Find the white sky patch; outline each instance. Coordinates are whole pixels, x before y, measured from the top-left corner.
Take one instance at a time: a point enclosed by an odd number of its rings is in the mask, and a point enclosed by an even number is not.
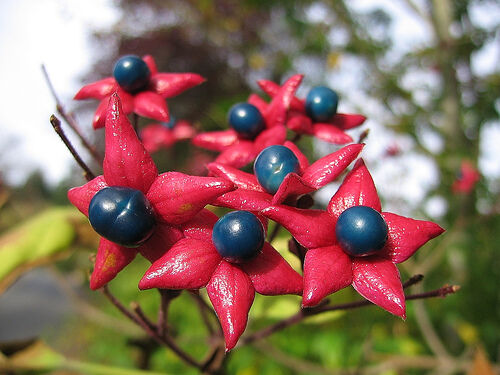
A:
[[[491,122],[483,126],[480,136],[480,148],[481,152],[479,160],[479,166],[480,170],[483,175],[492,179],[500,177],[500,157],[498,152],[498,148],[500,137],[500,122]]]
[[[56,0],[33,1],[29,0],[0,0],[0,80],[2,87],[0,91],[0,129],[2,136],[0,143],[0,165],[8,167],[3,177],[12,183],[22,183],[32,169],[41,168],[49,182],[57,183],[74,163],[66,149],[52,130],[48,120],[55,109],[55,105],[41,73],[40,64],[45,64],[61,99],[69,110],[73,106],[72,98],[81,85],[78,79],[88,69],[94,56],[89,40],[89,35],[93,30],[110,27],[118,19],[119,13],[114,9],[112,0],[91,1],[87,0],[60,1]],[[343,54],[339,69],[326,74],[326,81],[329,86],[342,92],[344,96],[340,98],[339,111],[363,113],[370,117],[361,129],[354,129],[349,132],[355,139],[362,130],[370,127],[371,131],[362,155],[369,160],[376,160],[391,142],[405,140],[386,128],[388,119],[376,99],[366,97],[361,90],[363,64],[351,56]],[[392,0],[352,0],[348,5],[359,11],[367,11],[379,7],[387,11],[392,17],[391,34],[395,38],[394,53],[398,56],[427,43],[433,37],[425,24],[408,8]],[[485,127],[481,135],[481,171],[487,176],[500,177],[500,163],[495,151],[500,139],[499,123],[495,123]],[[409,162],[416,172],[415,179],[407,179],[408,184],[416,183],[409,188],[409,196],[417,198],[422,194],[411,190],[434,183],[437,172],[431,168],[426,171],[427,160],[418,166],[417,160],[410,158]],[[498,67],[499,47],[486,46],[474,59],[474,69],[481,73]],[[484,8],[475,8],[470,10],[473,22],[492,26],[499,18],[499,14]],[[377,186],[391,180],[390,170],[384,167],[373,171]],[[311,7],[309,17],[318,17],[315,21],[322,22],[321,8]],[[304,97],[310,87],[311,80],[307,77],[299,92],[299,96]],[[431,135],[424,135],[430,149],[440,148]],[[331,34],[331,44],[343,44],[345,36]],[[411,145],[403,141],[402,154],[411,151]],[[298,60],[295,67],[299,73],[305,63]],[[280,27],[279,23],[273,27],[273,35],[279,35]],[[85,121],[80,124],[90,132],[90,121]],[[362,108],[354,108],[353,103],[362,103]],[[285,46],[284,50],[296,47],[291,44]],[[396,159],[394,163],[402,163],[402,159]],[[429,98],[419,97],[423,102]],[[399,190],[405,189],[406,183]]]
[[[69,153],[51,128],[49,117],[55,110],[55,105],[41,72],[41,63],[45,64],[55,87],[67,108],[71,108],[71,100],[79,87],[78,77],[84,73],[91,62],[92,54],[88,40],[89,33],[94,30],[111,24],[117,18],[110,1],[91,2],[84,0],[71,1],[71,6],[66,2],[54,0],[37,1],[23,0],[1,0],[0,5],[0,80],[2,87],[0,91],[0,102],[2,106],[0,113],[0,131],[8,146],[3,144],[1,166],[7,166],[4,177],[8,182],[17,184],[22,183],[32,169],[41,169],[49,183],[56,183],[67,174],[72,161]],[[82,127],[91,125],[81,123]]]

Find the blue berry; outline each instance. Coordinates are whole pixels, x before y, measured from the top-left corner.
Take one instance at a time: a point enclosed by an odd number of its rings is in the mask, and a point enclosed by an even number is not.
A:
[[[221,217],[215,224],[213,228],[212,239],[214,245],[221,256],[228,261],[235,263],[241,263],[254,257],[259,254],[264,243],[265,234],[263,226],[259,219],[253,214],[247,211],[233,211]]]
[[[354,206],[347,209],[339,216],[335,230],[337,240],[343,250],[348,254],[352,256],[364,256],[371,255],[382,249],[387,241],[388,231],[387,224],[379,212],[370,207],[364,206]]]
[[[329,120],[337,113],[338,100],[338,96],[336,92],[327,87],[322,86],[318,86],[311,89],[306,97],[305,106],[306,112],[310,118],[317,122],[324,122]]]
[[[244,102],[243,103],[239,103],[232,106],[228,114],[228,123],[241,137],[249,139],[255,138],[265,127],[264,120],[259,110],[254,105]]]
[[[126,247],[136,247],[142,244],[151,236],[156,222],[155,215],[150,203],[141,191],[130,188],[113,186],[115,187],[107,187],[99,191],[92,199],[89,206],[89,221],[97,233],[111,241]]]
[[[167,122],[163,122],[162,125],[167,128],[169,129],[173,129],[177,121],[175,117],[174,116],[170,116],[170,120]]]
[[[254,163],[254,172],[260,184],[265,190],[271,194],[275,194],[285,177],[292,172],[297,173],[300,168],[298,159],[290,149],[284,146],[278,145],[274,145],[266,148],[259,154]]]
[[[150,76],[150,71],[146,63],[140,57],[133,55],[126,55],[119,59],[114,66],[113,75],[118,84],[126,91],[131,93],[135,93],[144,89],[149,84]]]

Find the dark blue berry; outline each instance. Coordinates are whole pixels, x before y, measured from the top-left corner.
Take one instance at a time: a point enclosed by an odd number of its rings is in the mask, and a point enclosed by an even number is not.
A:
[[[174,116],[170,116],[170,120],[167,122],[163,122],[162,125],[167,128],[169,129],[173,129],[177,121],[175,117]]]
[[[149,83],[150,75],[150,71],[147,65],[140,57],[133,55],[126,55],[119,59],[114,66],[113,75],[118,84],[126,91],[131,93],[135,93],[146,88]]]
[[[310,90],[306,98],[305,105],[306,112],[315,122],[324,122],[329,120],[337,113],[338,100],[338,96],[336,92],[327,87],[321,86],[317,86]]]
[[[292,172],[297,173],[299,170],[299,161],[293,152],[287,147],[279,145],[274,145],[266,148],[259,154],[254,163],[254,173],[262,187],[271,194],[275,194],[285,177]]]
[[[142,244],[151,236],[156,222],[155,215],[150,203],[142,192],[135,189],[124,187],[108,187],[99,191],[92,199],[89,206],[89,219],[92,226],[97,233],[109,240],[118,244],[128,247],[136,247]]]
[[[239,103],[232,106],[228,114],[228,120],[229,124],[242,138],[253,139],[264,129],[265,125],[264,120],[259,110],[254,105],[244,102],[243,103]]]
[[[339,217],[335,228],[337,240],[343,250],[348,254],[352,256],[364,256],[371,255],[382,249],[387,241],[388,229],[387,224],[379,212],[370,207],[364,206],[355,206],[345,210]]]
[[[253,214],[247,211],[233,211],[221,217],[213,227],[212,240],[219,254],[228,261],[236,263],[241,263],[254,257],[259,254],[264,243],[265,234],[263,226],[259,219]]]

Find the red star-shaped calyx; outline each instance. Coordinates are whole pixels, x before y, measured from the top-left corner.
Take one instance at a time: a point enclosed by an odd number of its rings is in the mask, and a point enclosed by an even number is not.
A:
[[[368,300],[394,314],[405,318],[405,299],[399,273],[395,264],[406,260],[425,243],[443,232],[440,226],[432,222],[411,219],[391,213],[381,211],[381,204],[371,176],[361,158],[345,179],[337,192],[331,199],[326,210],[305,210],[284,206],[272,206],[260,212],[265,216],[282,224],[307,251],[304,263],[304,281],[303,306],[315,306],[326,296],[350,285]],[[388,237],[384,247],[374,255],[361,257],[351,256],[344,252],[336,239],[335,228],[337,220],[344,211],[353,206],[368,206],[381,214],[388,228]]]
[[[358,114],[347,114],[337,113],[327,122],[314,122],[306,113],[304,99],[300,99],[294,96],[291,101],[290,110],[286,124],[288,128],[297,133],[302,134],[312,135],[327,142],[335,144],[346,144],[354,141],[345,131],[346,130],[360,126],[366,120],[365,116]],[[261,79],[258,83],[262,90],[268,94],[272,99],[279,91],[281,86],[271,81]]]
[[[222,327],[226,344],[226,351],[233,348],[246,327],[249,311],[254,299],[255,292],[265,295],[300,294],[302,290],[302,278],[282,257],[269,243],[265,242],[261,252],[254,258],[243,263],[235,264],[224,259],[217,251],[212,241],[212,229],[219,217],[207,210],[203,210],[194,219],[182,226],[184,238],[179,241],[166,253],[162,257],[155,261],[139,283],[139,289],[161,288],[166,289],[198,289],[206,287],[209,298],[216,312]]]
[[[123,110],[125,114],[135,113],[140,116],[147,117],[159,121],[169,122],[169,113],[165,99],[176,96],[186,90],[202,83],[205,79],[199,75],[194,73],[166,73],[158,72],[156,64],[152,56],[147,55],[142,58],[147,65],[151,74],[150,76],[149,83],[145,89],[135,93],[130,93],[121,88],[113,77],[109,77],[82,87],[73,99],[80,100],[91,98],[97,99],[101,101],[95,113],[92,126],[96,129],[104,126],[109,97],[112,93],[117,92],[122,102]]]
[[[270,145],[283,144],[286,139],[286,129],[285,125],[288,111],[293,96],[303,77],[302,75],[294,75],[286,81],[282,87],[278,90],[270,103],[267,103],[257,96],[252,94],[249,98],[247,102],[257,107],[264,120],[266,128],[252,140],[242,137],[233,129],[218,131],[201,133],[195,136],[192,141],[196,146],[219,152],[220,153],[215,162],[232,166],[236,168],[240,168],[253,161],[262,150]]]
[[[459,175],[453,183],[452,186],[452,191],[457,194],[464,193],[462,194],[467,194],[471,192],[480,178],[480,175],[478,171],[470,161],[462,161]]]
[[[169,123],[153,123],[146,125],[142,130],[141,128],[140,137],[144,146],[149,153],[155,152],[163,148],[169,148],[177,142],[180,141],[190,139],[195,135],[195,129],[190,123],[184,120],[177,121],[170,127]]]
[[[317,190],[334,180],[354,161],[363,148],[364,144],[351,144],[318,160],[310,165],[306,157],[294,143],[287,141],[283,144],[292,151],[299,161],[300,168],[299,173],[289,173],[284,179],[276,193],[272,195],[266,192],[259,183],[255,175],[241,171],[233,167],[214,162],[207,165],[210,175],[225,178],[234,183],[239,188],[218,197],[213,203],[214,205],[236,209],[240,209],[258,212],[271,205],[280,204]]]
[[[231,182],[225,179],[210,177],[195,177],[176,172],[168,172],[158,175],[158,170],[151,157],[143,146],[123,111],[118,94],[113,94],[110,99],[106,117],[105,136],[105,156],[103,164],[103,175],[99,176],[82,186],[71,189],[68,193],[69,200],[85,215],[89,217],[89,206],[92,199],[98,192],[107,187],[127,187],[142,192],[150,203],[156,217],[156,224],[153,234],[140,247],[132,248],[123,246],[101,237],[97,253],[94,270],[91,276],[90,285],[92,289],[98,289],[110,281],[139,253],[152,262],[159,258],[175,243],[182,238],[182,232],[177,226],[189,221],[206,205],[218,196],[235,188]]]

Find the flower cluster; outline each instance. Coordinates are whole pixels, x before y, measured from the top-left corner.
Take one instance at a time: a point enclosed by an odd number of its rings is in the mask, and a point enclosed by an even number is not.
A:
[[[316,306],[325,296],[351,285],[366,299],[396,315],[405,317],[404,293],[396,264],[404,261],[429,240],[444,231],[435,223],[407,218],[383,211],[372,179],[362,159],[358,159],[325,210],[298,208],[299,198],[312,193],[338,178],[358,157],[365,145],[354,143],[345,130],[363,124],[364,116],[337,113],[337,93],[324,87],[313,88],[305,100],[293,96],[303,77],[295,74],[281,86],[269,81],[260,81],[259,85],[271,98],[269,103],[255,95],[233,107],[228,117],[231,129],[199,134],[193,137],[193,144],[220,152],[215,161],[207,165],[208,177],[192,176],[173,171],[160,174],[149,153],[178,139],[191,138],[194,134],[190,124],[178,122],[173,128],[162,124],[154,124],[144,128],[139,137],[127,117],[130,112],[168,122],[168,114],[164,100],[202,82],[204,78],[192,73],[158,73],[152,57],[126,56],[125,61],[118,61],[113,77],[86,86],[76,95],[77,99],[92,97],[102,99],[93,122],[95,127],[105,126],[105,155],[102,175],[68,192],[69,200],[85,215],[101,238],[90,282],[91,289],[101,288],[113,279],[139,253],[152,263],[139,282],[139,289],[155,288],[176,290],[205,288],[223,329],[227,350],[233,349],[246,327],[249,312],[256,292],[263,295],[301,294],[303,307]],[[292,268],[266,238],[269,219],[285,227],[304,250],[303,273]],[[338,144],[351,143],[311,163],[295,143],[287,139],[287,129],[299,134],[307,134]],[[234,210],[219,218],[209,205]],[[255,160],[253,174],[237,169]]]

